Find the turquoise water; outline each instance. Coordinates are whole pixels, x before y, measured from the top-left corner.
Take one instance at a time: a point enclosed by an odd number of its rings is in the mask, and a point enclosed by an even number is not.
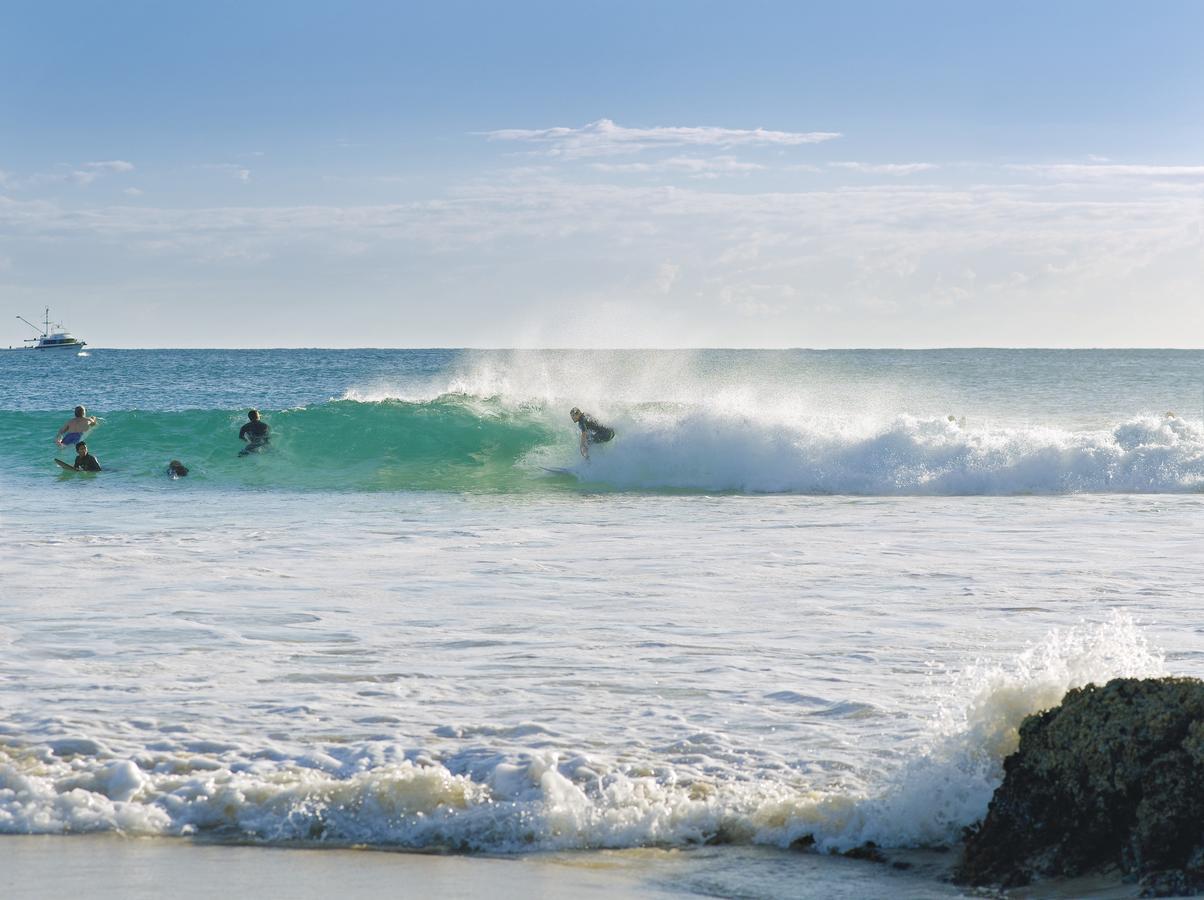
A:
[[[96,351],[83,358],[20,352],[0,353],[0,471],[12,478],[49,476],[49,439],[77,402],[104,419],[88,443],[117,483],[153,485],[170,458],[180,458],[193,470],[190,485],[291,490],[530,492],[580,487],[613,490],[882,495],[1196,491],[1203,480],[1204,355],[1193,351],[701,351],[689,352],[419,351]],[[567,409],[578,404],[617,429],[619,437],[586,462],[579,458]],[[236,432],[253,404],[273,427],[273,453],[239,460]]]

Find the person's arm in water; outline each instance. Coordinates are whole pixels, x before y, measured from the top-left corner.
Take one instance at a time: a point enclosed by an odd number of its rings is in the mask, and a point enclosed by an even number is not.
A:
[[[589,459],[589,436],[587,430],[581,426],[579,436],[579,447],[581,456],[588,461]]]
[[[250,427],[250,421],[241,427],[238,436],[241,441],[246,441],[249,439],[245,436]]]

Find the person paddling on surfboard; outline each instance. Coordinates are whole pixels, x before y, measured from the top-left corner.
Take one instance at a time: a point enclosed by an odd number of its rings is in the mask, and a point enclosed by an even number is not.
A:
[[[570,416],[573,422],[577,424],[580,434],[580,453],[585,459],[589,460],[589,445],[595,443],[606,443],[613,439],[615,435],[614,430],[597,422],[594,418],[583,412],[578,407],[573,407],[570,412]]]
[[[56,443],[60,446],[77,444],[83,438],[85,433],[98,423],[96,417],[88,416],[85,407],[81,405],[74,408],[74,417],[70,419],[61,427],[56,435]]]
[[[239,455],[244,456],[267,449],[270,439],[270,427],[265,422],[261,421],[259,412],[255,409],[250,409],[248,413],[249,422],[242,426],[239,432],[239,439],[249,444],[241,450]]]

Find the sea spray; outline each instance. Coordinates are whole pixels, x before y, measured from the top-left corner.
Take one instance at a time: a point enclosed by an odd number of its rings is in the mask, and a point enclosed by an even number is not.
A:
[[[1152,648],[1129,614],[1114,610],[1103,623],[1056,629],[1007,664],[978,663],[951,677],[945,690],[947,699],[939,705],[929,743],[891,777],[881,793],[865,802],[852,828],[826,837],[823,845],[843,850],[869,840],[885,846],[919,846],[946,845],[955,841],[963,828],[981,819],[1002,776],[1002,761],[1017,748],[1019,726],[1027,715],[1055,706],[1069,689],[1122,676],[1149,677],[1165,674],[1163,654]]]

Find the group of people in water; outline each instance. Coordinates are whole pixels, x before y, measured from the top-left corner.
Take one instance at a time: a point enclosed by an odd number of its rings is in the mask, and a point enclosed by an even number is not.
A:
[[[74,416],[61,427],[55,437],[56,444],[61,447],[74,446],[76,455],[72,464],[55,458],[60,467],[77,471],[100,472],[102,468],[98,459],[90,451],[87,444],[83,439],[86,433],[99,424],[97,417],[88,415],[85,407],[81,405],[74,408]],[[247,444],[238,455],[243,456],[267,449],[270,443],[270,426],[261,420],[258,410],[252,409],[248,412],[248,422],[239,430],[239,439]],[[168,464],[166,472],[172,479],[188,476],[189,468],[174,458]]]
[[[85,434],[98,424],[98,418],[88,415],[85,406],[74,407],[74,416],[61,427],[54,438],[59,447],[74,446],[76,455],[72,464],[55,458],[59,466],[77,471],[100,472],[102,468],[98,459],[90,451],[84,439]],[[609,442],[615,435],[615,430],[600,423],[577,407],[570,409],[570,417],[579,429],[579,447],[581,455],[588,460],[590,445]],[[247,445],[237,455],[244,456],[265,451],[270,445],[270,426],[262,420],[259,411],[251,408],[248,412],[248,422],[239,429],[238,438]],[[167,474],[173,478],[188,476],[189,469],[178,460],[172,459],[167,466]]]

